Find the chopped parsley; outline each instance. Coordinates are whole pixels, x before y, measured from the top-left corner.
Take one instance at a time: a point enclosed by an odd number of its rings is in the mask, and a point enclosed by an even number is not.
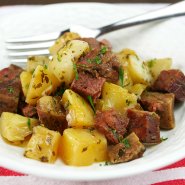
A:
[[[119,70],[119,80],[122,87],[124,86],[124,71],[122,67],[120,67]]]
[[[162,142],[167,140],[168,138],[161,137],[160,140]]]
[[[104,167],[105,166],[112,165],[114,163],[108,162],[110,161],[105,161]]]
[[[60,88],[55,94],[55,96],[59,96],[63,95],[63,94],[66,89],[64,88]]]
[[[149,61],[148,60],[147,64],[149,68],[152,68],[154,65],[156,61],[156,59],[153,59]]]
[[[126,148],[130,148],[131,146],[128,139],[126,137],[125,139],[121,139],[119,140],[121,144],[122,143],[123,143],[125,147]]]
[[[30,118],[28,118],[27,123],[29,129],[31,130],[31,122]]]
[[[62,59],[62,58],[60,54],[58,52],[57,55],[57,59],[60,63]]]
[[[89,63],[92,63],[92,60],[91,59],[87,59],[88,64]]]
[[[11,94],[15,93],[14,92],[14,91],[13,87],[7,87],[8,92]]]
[[[90,104],[93,109],[94,113],[96,112],[95,109],[95,107],[91,96],[89,95],[88,94],[87,98],[90,103]]]
[[[107,46],[106,48],[105,46],[101,48],[100,53],[101,54],[105,54],[107,51]]]
[[[102,63],[101,58],[100,56],[96,56],[95,58],[91,59],[87,59],[87,62],[91,64],[92,63],[101,64]]]
[[[131,103],[131,101],[127,99],[126,98],[126,103],[128,107]]]
[[[48,67],[45,63],[44,68],[44,69],[48,69]]]
[[[73,68],[75,72],[75,79],[78,80],[79,78],[79,77],[76,64],[73,63]]]
[[[97,56],[93,59],[93,63],[94,62],[98,64],[101,64],[102,62],[100,57],[98,56]]]

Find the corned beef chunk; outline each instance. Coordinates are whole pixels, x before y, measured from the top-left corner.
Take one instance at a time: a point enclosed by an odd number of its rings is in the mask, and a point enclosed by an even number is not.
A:
[[[35,107],[31,105],[28,105],[28,104],[22,108],[22,114],[26,117],[31,117],[29,118],[36,117],[37,117],[37,111],[36,107]]]
[[[142,156],[145,150],[145,146],[139,141],[139,139],[135,133],[133,132],[119,143],[115,145],[110,146],[108,149],[108,156],[111,163],[118,163],[127,162],[133,160]]]
[[[174,99],[175,97],[173,93],[164,93],[166,94],[155,92],[144,92],[141,96],[141,97],[140,101],[143,108],[151,112],[156,112],[160,117],[160,128],[165,129],[170,129],[174,128],[175,124],[174,113]]]
[[[114,144],[120,143],[119,142],[119,140],[121,140],[126,132],[126,128],[129,120],[128,119],[127,117],[122,115],[116,111],[112,109],[110,110],[99,112],[97,112],[95,119],[95,128],[100,132],[105,135],[105,136],[109,142],[109,143]]]
[[[0,71],[0,116],[2,112],[11,112],[16,113],[17,111],[19,99],[20,94],[21,90],[20,77],[19,79],[20,74],[22,71],[22,69],[14,65],[9,65],[11,66]]]
[[[44,96],[38,100],[37,105],[37,111],[40,122],[46,127],[51,130],[58,131],[62,134],[63,134],[64,129],[66,129],[68,125],[66,119],[66,113],[60,102],[61,101],[61,97],[57,96],[56,97],[48,96]]]
[[[132,109],[128,109],[127,114],[129,119],[129,123],[127,128],[129,133],[134,132],[139,138],[141,142],[146,143],[152,144],[159,143],[160,141],[160,129],[159,131],[160,118],[156,113],[152,112],[137,110]]]
[[[91,41],[88,40],[91,38],[86,38],[88,39],[87,42],[90,43],[91,50],[84,56],[80,58],[78,62],[77,63],[76,62],[78,71],[85,71],[92,74],[95,77],[102,77],[106,79],[106,81],[110,82],[115,83],[118,81],[119,77],[119,72],[120,64],[118,61],[117,57],[112,52],[109,46],[103,45],[99,42],[94,39],[91,39]],[[85,41],[86,41],[84,37],[83,39]]]
[[[175,94],[175,99],[179,101],[185,101],[185,76],[182,71],[174,69],[170,69],[172,70],[165,70],[160,73],[157,79],[154,83],[152,87],[152,90],[157,91],[159,91],[173,93]]]
[[[87,42],[89,45],[91,50],[95,50],[94,49],[98,50],[98,53],[101,48],[101,43],[99,42],[94,38],[81,38],[77,40],[81,40]]]
[[[82,96],[86,98],[90,95],[95,103],[98,97],[99,98],[101,94],[102,87],[104,83],[106,80],[104,78],[100,77],[94,77],[90,74],[84,72],[80,72],[79,74],[79,78],[78,79],[74,79],[73,83],[72,81],[71,89],[78,93]]]

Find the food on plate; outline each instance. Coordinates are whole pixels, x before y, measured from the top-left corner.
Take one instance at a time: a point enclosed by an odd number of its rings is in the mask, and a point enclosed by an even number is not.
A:
[[[20,77],[19,79],[20,73],[24,70],[19,67],[14,65],[11,65],[7,68],[5,68],[0,71],[0,114],[3,112],[10,112],[17,113],[18,108],[19,98],[21,94],[21,88]]]
[[[142,111],[144,110],[129,109],[127,112],[129,120],[128,131],[128,133],[134,132],[139,138],[140,141],[144,143],[150,144],[156,143],[160,143],[160,131],[159,127],[160,123],[160,117],[154,112]]]
[[[48,96],[43,96],[38,100],[36,109],[37,109],[38,116],[41,124],[42,124],[47,128],[51,130],[57,131],[61,133],[62,134],[65,128],[66,129],[67,127],[66,114],[64,109],[60,102],[61,101],[61,97],[57,96],[56,97]]]
[[[182,71],[181,71],[177,69],[173,69],[169,70],[163,70],[159,75],[151,88],[155,91],[167,92],[172,93],[175,95],[175,99],[179,101],[185,101],[185,76]]]
[[[29,158],[38,160],[44,162],[54,163],[56,159],[58,154],[58,150],[60,138],[61,136],[59,132],[53,131],[41,126],[37,126],[33,128],[33,134],[26,147],[24,154],[24,156]]]
[[[64,131],[62,138],[61,136],[60,149],[60,155],[64,162],[69,165],[81,166],[85,166],[90,165],[94,162],[98,162],[105,161],[107,158],[107,141],[104,135],[93,129],[72,128],[69,128]]]
[[[145,150],[145,147],[140,141],[136,134],[133,132],[124,139],[119,143],[115,145],[109,147],[108,151],[108,155],[110,162],[114,163],[118,163],[125,162],[133,160],[142,156]]]
[[[25,117],[18,114],[8,112],[4,112],[1,114],[0,125],[0,131],[2,136],[6,139],[11,142],[17,142],[24,141],[26,137],[32,134],[33,128],[39,124],[39,122],[37,119]]]
[[[124,49],[119,52],[113,52],[111,44],[105,40],[99,41],[93,38],[81,38],[77,33],[67,32],[60,37],[50,49],[51,56],[29,56],[26,69],[12,65],[0,71],[0,133],[4,139],[13,144],[21,146],[21,142],[27,141],[24,154],[25,157],[43,162],[54,163],[58,157],[67,165],[78,166],[85,166],[104,161],[109,164],[113,164],[127,162],[142,157],[147,147],[161,143],[160,129],[164,129],[169,130],[175,128],[174,108],[174,104],[179,101],[185,101],[185,77],[182,71],[175,69],[171,69],[172,63],[172,59],[168,58],[156,59],[146,61],[139,57],[135,51],[128,49]]]
[[[160,128],[165,129],[172,129],[175,127],[174,108],[174,103],[175,95],[172,93],[165,93],[165,94],[157,92],[144,92],[141,97],[140,102],[144,109],[149,111],[152,112],[156,112],[160,117]]]
[[[68,126],[73,127],[92,127],[94,124],[94,113],[92,108],[91,107],[84,98],[79,95],[73,91],[68,89],[66,89],[62,97],[62,101],[61,102],[63,106],[66,111],[66,119],[68,123]]]

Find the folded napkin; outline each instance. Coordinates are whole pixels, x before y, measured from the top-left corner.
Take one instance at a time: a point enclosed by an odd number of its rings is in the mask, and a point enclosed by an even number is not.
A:
[[[11,171],[7,169],[0,167],[0,185],[34,185],[87,185],[145,185],[149,184],[162,185],[181,185],[185,184],[185,159],[162,169],[151,172],[148,172],[143,174],[130,177],[112,180],[107,181],[91,182],[74,182],[55,180],[38,177],[37,177],[30,175],[21,174],[16,172]],[[17,13],[24,11],[27,11],[40,6],[11,6],[7,7],[1,7],[0,10],[0,20],[5,16],[12,14]]]

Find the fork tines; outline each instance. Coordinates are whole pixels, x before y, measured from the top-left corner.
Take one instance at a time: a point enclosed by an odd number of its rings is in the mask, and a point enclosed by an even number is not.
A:
[[[19,64],[25,62],[28,56],[39,55],[49,55],[49,51],[48,48],[53,45],[56,39],[61,35],[70,30],[68,30],[68,29],[61,32],[57,32],[49,33],[41,35],[28,37],[18,38],[8,39],[6,42],[6,48],[8,51],[8,57],[10,58],[11,62],[15,64],[15,63]]]

